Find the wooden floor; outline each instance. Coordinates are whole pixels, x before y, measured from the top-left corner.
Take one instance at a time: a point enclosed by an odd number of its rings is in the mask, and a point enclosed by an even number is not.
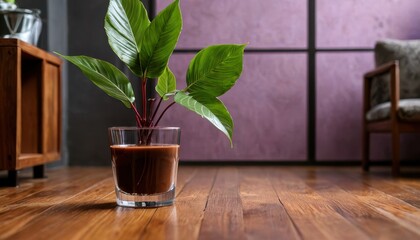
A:
[[[294,167],[268,166],[261,167],[243,166],[239,167],[231,166],[220,167],[214,166],[182,166],[179,171],[176,203],[170,207],[146,209],[117,208],[114,197],[111,168],[71,168],[47,171],[48,179],[35,180],[28,177],[23,179],[19,188],[0,188],[0,237],[8,239],[215,239],[399,239],[420,239],[420,180],[419,171],[405,177],[391,178],[389,168],[373,168],[370,174],[362,174],[360,168]]]

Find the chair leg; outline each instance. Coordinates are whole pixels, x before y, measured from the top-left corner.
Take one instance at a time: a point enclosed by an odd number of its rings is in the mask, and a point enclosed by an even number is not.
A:
[[[398,127],[395,127],[392,131],[392,175],[394,176],[398,176],[400,172],[400,133]]]
[[[362,169],[365,171],[369,171],[369,164],[370,146],[370,137],[369,132],[368,132],[364,129],[363,128],[362,139]]]

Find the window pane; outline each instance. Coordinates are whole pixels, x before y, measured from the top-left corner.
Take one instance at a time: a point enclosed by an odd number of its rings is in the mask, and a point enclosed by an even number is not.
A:
[[[254,48],[259,48],[306,47],[307,39],[307,0],[266,0],[262,1],[242,0],[192,0],[188,1],[181,1],[181,6],[184,24],[182,33],[177,47],[181,49],[190,48],[201,48],[211,44],[226,43],[249,43],[249,47]],[[158,11],[162,9],[169,4],[171,0],[156,1]]]
[[[184,109],[180,106],[176,106],[169,110],[161,125],[170,125],[182,127],[181,154],[181,160],[263,160],[269,161],[282,160],[306,160],[306,54],[245,54],[244,69],[241,77],[233,88],[222,100],[230,111],[235,123],[234,137],[234,148],[231,150],[228,139],[214,127],[196,114]],[[170,61],[170,66],[177,78],[179,83],[184,82],[187,65],[193,54],[175,54]],[[178,89],[182,89],[185,85],[179,84]]]
[[[331,0],[316,0],[317,18],[317,47],[373,47],[376,40],[383,38],[412,39],[420,38],[420,32],[418,26],[420,19],[420,2],[417,0],[407,0],[393,1],[363,0],[341,1]]]

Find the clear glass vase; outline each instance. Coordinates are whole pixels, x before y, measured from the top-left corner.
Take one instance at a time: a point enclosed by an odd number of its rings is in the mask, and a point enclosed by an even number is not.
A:
[[[156,207],[172,205],[175,198],[175,191],[179,157],[180,135],[180,128],[172,127],[139,128],[135,127],[113,127],[109,129],[109,136],[116,195],[118,205],[126,207]]]

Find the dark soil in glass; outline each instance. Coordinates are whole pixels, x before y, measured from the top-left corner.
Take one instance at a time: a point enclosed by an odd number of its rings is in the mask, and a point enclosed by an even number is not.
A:
[[[125,193],[140,195],[161,193],[169,191],[174,186],[176,178],[176,170],[178,163],[178,153],[179,145],[167,145],[127,146],[115,145],[111,147],[112,161],[117,187]]]

